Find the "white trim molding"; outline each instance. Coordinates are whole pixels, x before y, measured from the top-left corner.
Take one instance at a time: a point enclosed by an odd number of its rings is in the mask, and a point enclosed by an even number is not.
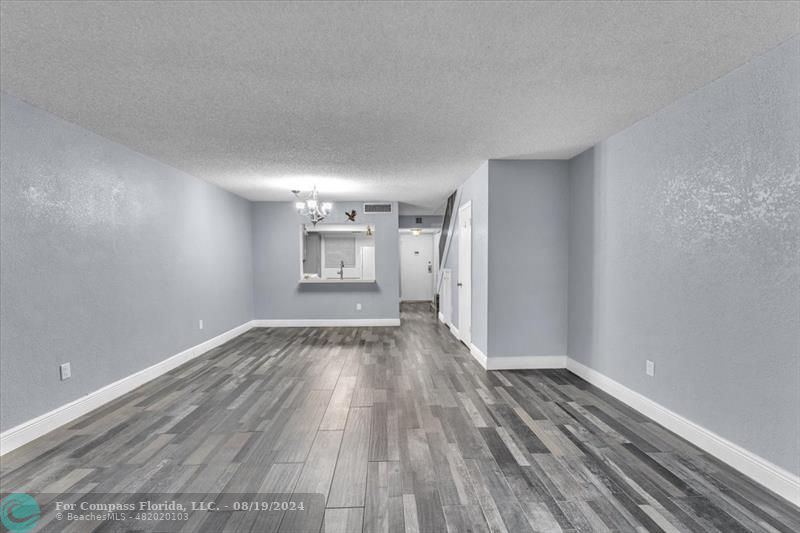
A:
[[[543,355],[541,356],[519,356],[497,357],[489,357],[485,366],[486,370],[543,369],[563,369],[566,365],[567,355]]]
[[[476,346],[471,341],[468,347],[470,353],[481,366],[485,369],[487,368],[487,356]],[[451,323],[446,323],[452,335],[459,341],[463,343],[460,333],[456,326]],[[440,312],[440,321],[445,322],[443,315]]]
[[[460,331],[458,329],[454,324],[450,323],[447,324],[447,325],[451,333],[455,336],[457,340],[461,341]]]
[[[485,370],[512,370],[535,369],[561,369],[565,368],[567,356],[530,356],[508,357],[489,357],[485,354],[474,344],[470,342],[469,349],[470,353]]]
[[[488,370],[548,368],[565,368],[658,423],[796,505],[800,505],[800,477],[780,467],[674,412],[597,371],[565,356],[533,356],[488,358],[475,344],[470,344],[469,351],[479,364]],[[46,434],[84,415],[255,327],[311,327],[398,326],[400,319],[333,319],[329,320],[254,320],[241,325],[64,405],[12,428],[0,434],[0,456],[5,454]],[[454,336],[460,340],[459,332],[453,324],[447,324]]]
[[[0,456],[5,454],[42,436],[78,418],[193,359],[252,328],[252,320],[185,350],[162,361],[110,384],[57,408],[0,433]]]
[[[442,311],[438,312],[438,318],[440,322],[445,323],[446,323],[446,321],[443,313],[441,312]]]
[[[486,355],[476,346],[472,343],[469,344],[469,350],[472,355],[481,366],[485,369],[487,369],[487,363],[488,359]],[[455,336],[458,338],[458,335]]]
[[[253,327],[370,327],[393,326],[400,326],[401,322],[399,318],[382,318],[380,319],[259,319],[252,321]]]
[[[489,358],[471,342],[469,348],[470,353],[485,370],[496,370],[565,368],[573,373],[653,420],[681,437],[797,506],[800,506],[800,477],[674,412],[597,371],[586,366],[567,356],[534,356]],[[447,324],[453,335],[460,340],[459,332],[453,324]]]
[[[672,411],[635,391],[571,358],[567,358],[566,369],[573,373],[648,417],[784,498],[796,505],[800,506],[800,477],[780,467]]]

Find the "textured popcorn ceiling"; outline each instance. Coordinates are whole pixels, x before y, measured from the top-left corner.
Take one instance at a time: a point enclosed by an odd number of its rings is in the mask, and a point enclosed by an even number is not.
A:
[[[435,207],[486,158],[568,158],[761,54],[800,30],[800,4],[792,2],[624,3],[188,3],[2,2],[2,90],[164,162],[254,200],[290,200],[290,189],[317,185],[326,198],[398,200],[424,209]]]

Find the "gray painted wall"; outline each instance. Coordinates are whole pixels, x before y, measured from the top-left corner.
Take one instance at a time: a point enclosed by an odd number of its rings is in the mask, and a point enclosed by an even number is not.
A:
[[[460,187],[459,207],[472,201],[472,343],[489,358],[540,355],[565,355],[567,351],[567,294],[569,175],[568,161],[491,160],[486,162]],[[458,312],[459,290],[455,285],[458,274],[459,223],[456,210],[456,222],[452,240],[445,262],[445,268],[452,268],[452,323],[459,328]]]
[[[250,204],[246,201],[4,94],[0,98],[0,183],[2,188],[0,234],[0,323],[0,429],[4,430],[78,398],[252,319],[253,312]],[[73,378],[59,382],[58,364],[71,361]],[[198,330],[198,319],[204,319],[204,330]]]
[[[472,258],[471,265],[472,283],[471,306],[471,342],[485,354],[487,350],[488,340],[488,324],[487,320],[488,300],[488,253],[489,217],[488,162],[484,162],[478,170],[468,178],[460,188],[459,204],[454,210],[455,225],[450,246],[444,263],[445,267],[452,270],[452,322],[458,328],[458,289],[456,285],[458,278],[458,241],[460,234],[459,229],[458,208],[472,201]]]
[[[571,161],[569,352],[571,357],[795,474],[800,474],[800,266],[799,262],[800,144],[800,39],[796,38],[612,137]],[[654,378],[644,375],[645,358],[656,361]]]
[[[407,229],[410,228],[435,228],[440,229],[443,222],[443,216],[425,215],[416,216],[414,215],[400,215],[399,220],[399,227]],[[421,218],[423,222],[417,223],[416,218]]]
[[[593,311],[594,305],[594,295],[595,241],[601,225],[595,223],[595,203],[599,204],[602,200],[595,198],[594,153],[591,148],[569,161],[569,209],[568,264],[568,355],[590,366],[594,364],[592,354],[595,324]]]
[[[567,311],[569,195],[568,161],[490,160],[488,164],[489,201],[488,280],[488,357],[567,355]]]
[[[297,215],[292,202],[259,202],[253,204],[253,242],[255,313],[256,319],[374,319],[399,318],[399,240],[397,206],[393,204],[393,213],[364,215],[361,211],[363,202],[337,202],[335,212],[324,223],[345,223],[344,212],[354,208],[359,212],[357,223],[375,225],[376,284],[312,285],[299,285],[300,225],[308,220]],[[362,303],[362,311],[356,311],[356,303]]]

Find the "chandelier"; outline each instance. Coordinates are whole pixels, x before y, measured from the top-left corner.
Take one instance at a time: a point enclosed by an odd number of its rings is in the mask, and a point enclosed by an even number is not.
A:
[[[299,199],[295,204],[298,213],[302,216],[308,216],[313,225],[326,218],[331,212],[333,205],[331,202],[320,202],[318,198],[318,193],[315,185],[311,192],[303,193],[298,190],[291,191]]]

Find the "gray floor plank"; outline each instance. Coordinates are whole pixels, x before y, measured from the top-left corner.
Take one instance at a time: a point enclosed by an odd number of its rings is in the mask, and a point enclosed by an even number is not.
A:
[[[327,505],[331,507],[364,507],[368,460],[369,438],[371,418],[371,408],[367,407],[351,408],[342,438],[341,449],[334,474]]]
[[[424,304],[403,304],[400,328],[255,328],[93,412],[6,455],[0,460],[0,480],[4,491],[39,492],[243,493],[256,491],[284,495],[319,494],[319,508],[307,515],[193,516],[186,531],[285,531],[334,532],[589,531],[745,531],[792,532],[800,530],[800,510],[647,418],[565,370],[484,371]]]

